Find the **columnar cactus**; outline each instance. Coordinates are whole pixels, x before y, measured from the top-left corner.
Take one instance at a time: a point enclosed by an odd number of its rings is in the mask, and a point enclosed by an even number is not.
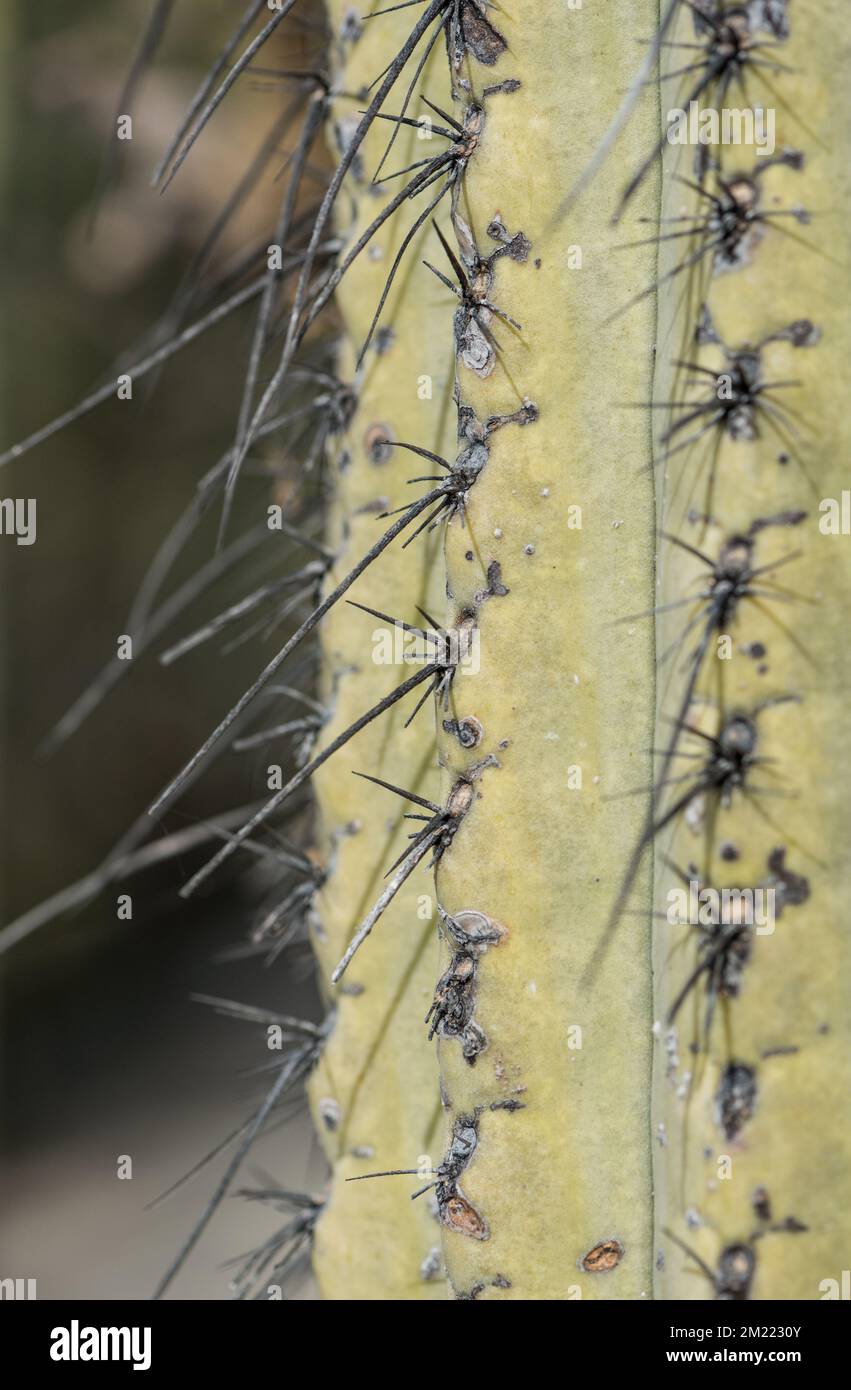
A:
[[[844,695],[851,673],[841,627],[851,588],[840,532],[848,432],[839,403],[847,342],[849,105],[844,99],[851,32],[837,0],[608,0],[604,7],[554,0],[503,8],[477,0],[438,0],[363,15],[330,0],[331,41],[295,163],[302,174],[321,119],[336,166],[320,206],[299,220],[298,185],[284,211],[291,289],[266,276],[256,293],[283,313],[269,373],[258,372],[270,338],[258,336],[237,437],[218,478],[228,506],[247,452],[269,429],[333,302],[338,316],[318,603],[156,805],[160,808],[230,739],[301,641],[319,633],[321,729],[290,777],[191,881],[191,890],[267,826],[314,773],[317,820],[308,923],[328,1018],[299,1056],[331,1173],[328,1192],[308,1207],[320,1293],[329,1299],[816,1299],[843,1268],[849,1173],[849,951],[843,932],[849,796],[841,770],[851,737]]]

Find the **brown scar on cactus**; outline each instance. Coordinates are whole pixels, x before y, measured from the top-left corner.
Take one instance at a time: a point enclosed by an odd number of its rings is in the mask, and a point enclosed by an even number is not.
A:
[[[367,456],[374,464],[379,465],[388,462],[392,455],[392,447],[395,442],[393,432],[389,426],[378,422],[372,422],[364,433],[363,446]]]
[[[449,1229],[475,1240],[487,1240],[491,1235],[486,1221],[460,1189],[458,1181],[474,1157],[478,1143],[479,1112],[469,1114],[459,1114],[454,1120],[447,1150],[437,1170],[437,1179],[434,1185],[440,1222]]]
[[[438,1217],[442,1225],[462,1235],[478,1240],[487,1240],[490,1235],[487,1223],[459,1187],[459,1180],[474,1156],[478,1142],[479,1111],[457,1115],[454,1119],[447,1149],[430,1181],[411,1194],[411,1200],[416,1200],[427,1192],[434,1190]],[[346,1182],[362,1181],[393,1176],[422,1176],[421,1170],[414,1168],[388,1170],[349,1177]]]
[[[616,1239],[607,1239],[594,1247],[583,1256],[578,1262],[578,1267],[588,1273],[606,1273],[619,1265],[625,1254],[625,1249],[621,1242]]]
[[[483,66],[493,66],[505,51],[507,46],[505,39],[487,17],[485,11],[489,7],[485,0],[461,0],[453,6],[453,14],[447,26],[447,49],[451,65],[456,73],[460,71],[465,53],[469,53]]]

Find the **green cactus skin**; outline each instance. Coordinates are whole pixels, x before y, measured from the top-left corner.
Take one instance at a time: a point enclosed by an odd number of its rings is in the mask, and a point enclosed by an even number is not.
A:
[[[336,207],[336,230],[349,248],[403,184],[372,181],[408,84],[413,119],[431,97],[454,132],[401,126],[387,173],[423,163],[448,138],[455,185],[414,237],[408,231],[434,193],[406,200],[355,261],[317,290],[319,246],[348,156],[332,178],[305,254],[281,361],[233,458],[247,452],[309,326],[335,290],[339,377],[353,386],[327,509],[331,592],[371,550],[429,468],[443,468],[440,518],[412,547],[397,539],[350,589],[354,601],[413,624],[425,608],[466,639],[446,702],[405,728],[419,694],[385,711],[316,771],[317,857],[323,872],[310,932],[329,1017],[304,1056],[326,1041],[308,1086],[312,1115],[332,1172],[327,1198],[294,1195],[302,1216],[289,1254],[300,1254],[319,1208],[312,1260],[322,1298],[334,1300],[813,1300],[838,1298],[847,1273],[851,1172],[851,950],[845,912],[851,868],[850,568],[851,502],[845,368],[851,352],[851,123],[848,0],[520,0],[513,8],[474,0],[358,15],[345,0],[329,0],[334,42],[329,143],[337,160],[366,106],[394,89],[348,171]],[[320,691],[328,711],[320,752],[404,682],[412,665],[384,655],[393,623],[339,602],[322,620]],[[757,143],[676,144],[668,112],[697,100],[704,110],[763,114]],[[216,1209],[280,1090],[245,1128],[246,1139],[155,1296],[161,1296]],[[418,835],[431,835],[436,878],[419,865],[368,932],[394,869]],[[293,648],[293,636],[152,809],[164,806]],[[107,398],[103,389],[1,456],[6,464]],[[437,814],[411,834],[407,805],[355,771],[386,779]],[[63,893],[6,930],[4,948],[50,917]],[[392,266],[398,271],[375,334],[374,314]],[[393,66],[415,41],[433,26],[402,74]],[[180,160],[218,102],[218,94],[181,148]],[[257,293],[248,285],[221,312]]]
[[[337,1012],[333,1032],[309,1088],[314,1117],[333,1172],[329,1203],[317,1230],[314,1266],[323,1298],[412,1299],[443,1297],[438,1227],[426,1201],[411,1203],[403,1177],[346,1185],[345,1178],[375,1170],[416,1166],[420,1155],[438,1147],[438,1070],[422,1022],[429,1004],[436,966],[433,884],[423,869],[410,879],[339,986],[330,990],[330,974],[363,914],[381,890],[383,874],[405,845],[407,807],[383,790],[351,774],[365,771],[432,798],[439,793],[433,719],[427,706],[407,730],[402,727],[421,692],[416,692],[370,726],[331,760],[316,779],[323,863],[330,870],[313,935],[320,977]],[[451,456],[453,447],[452,360],[445,310],[419,258],[437,259],[438,241],[429,227],[412,246],[382,320],[394,330],[387,351],[370,350],[358,381],[358,404],[347,433],[329,519],[329,542],[339,554],[333,583],[367,550],[386,526],[375,514],[410,500],[406,479],[427,470],[408,451],[380,449],[381,431]],[[322,741],[329,741],[412,673],[412,667],[373,663],[374,635],[388,626],[341,603],[322,626],[323,682],[332,713]],[[353,600],[416,624],[416,605],[439,612],[443,586],[439,534],[402,549],[399,541],[351,589]],[[355,358],[366,335],[398,242],[420,209],[415,200],[374,238],[381,259],[362,253],[336,292],[345,335],[338,371],[343,380],[355,381]],[[346,51],[342,85],[351,93],[372,80],[411,29],[409,11],[376,19]],[[350,177],[338,214],[338,226],[354,239],[383,205]],[[434,152],[434,147],[408,128],[398,137],[388,171]],[[365,177],[372,175],[391,132],[387,123],[377,122],[363,146]],[[430,58],[423,89],[438,102],[445,100],[446,62],[439,49]],[[362,103],[341,97],[334,102],[334,119],[348,118]],[[330,7],[336,33],[347,6]],[[431,377],[431,397],[421,398],[425,376]],[[357,211],[348,226],[349,195]]]
[[[845,908],[849,872],[847,767],[851,734],[847,702],[851,660],[846,635],[851,579],[844,536],[821,534],[820,499],[841,499],[849,450],[848,413],[838,406],[849,348],[849,136],[847,14],[840,3],[791,0],[789,33],[776,56],[792,70],[750,75],[748,94],[776,111],[776,148],[792,147],[805,155],[803,168],[777,167],[762,176],[762,201],[769,209],[805,207],[813,213],[811,226],[780,220],[764,228],[738,268],[691,284],[685,309],[677,294],[659,294],[657,400],[677,396],[672,358],[683,355],[717,370],[718,347],[695,348],[692,335],[700,302],[706,303],[719,336],[730,348],[757,342],[796,320],[810,319],[821,336],[809,347],[774,341],[763,352],[763,380],[801,383],[775,392],[771,399],[807,418],[799,439],[763,415],[754,441],[724,439],[720,447],[709,524],[687,514],[705,509],[705,481],[696,474],[707,447],[697,443],[660,468],[659,517],[662,528],[714,556],[726,537],[749,532],[756,520],[808,513],[797,525],[774,524],[753,534],[754,564],[767,566],[796,551],[756,601],[743,603],[728,631],[732,653],[722,660],[714,635],[688,717],[711,731],[732,714],[779,696],[798,696],[759,714],[759,754],[774,761],[752,769],[750,783],[793,796],[733,797],[730,808],[682,820],[656,843],[657,911],[664,916],[676,878],[664,860],[695,865],[698,879],[719,886],[776,888],[774,933],[749,931],[738,939],[746,962],[732,974],[734,992],[720,995],[707,1036],[705,975],[689,994],[669,1031],[665,1018],[696,964],[699,928],[659,922],[654,934],[657,1034],[654,1094],[657,1298],[820,1299],[848,1264],[851,1060],[847,1000],[851,967]],[[694,591],[700,564],[680,549],[662,547],[658,602],[663,605]],[[665,154],[663,217],[693,211],[694,197],[674,178],[679,150]],[[720,151],[722,174],[729,181],[759,165],[752,152],[726,147]],[[658,651],[666,650],[691,609],[659,617]],[[670,714],[682,697],[685,673],[673,670],[659,706]],[[766,597],[773,584],[807,598]],[[688,16],[681,16],[680,37],[695,38]],[[663,274],[676,253],[666,247],[659,263]]]
[[[335,500],[335,525],[352,522],[345,557],[361,555],[375,535],[364,522],[378,470],[363,448],[377,424],[452,459],[457,450],[451,409],[425,421],[399,388],[405,373],[439,376],[446,407],[453,369],[446,328],[452,316],[459,445],[479,447],[486,463],[445,533],[446,626],[473,630],[477,663],[455,679],[450,712],[437,711],[444,794],[470,803],[437,872],[438,916],[417,916],[422,880],[407,883],[340,990],[338,1024],[310,1091],[336,1175],[315,1258],[324,1296],[481,1299],[818,1298],[846,1265],[842,1219],[848,1166],[847,949],[841,934],[846,792],[833,775],[848,742],[842,621],[849,571],[819,520],[819,498],[841,499],[846,430],[836,409],[845,341],[838,284],[847,289],[847,234],[839,219],[782,219],[777,212],[842,207],[849,191],[831,101],[848,58],[836,7],[799,0],[778,40],[792,72],[748,73],[776,109],[779,161],[760,168],[752,151],[711,149],[721,176],[768,215],[732,251],[689,259],[695,239],[653,241],[653,223],[695,215],[693,150],[667,145],[621,205],[615,199],[652,149],[670,91],[636,105],[608,156],[607,187],[565,204],[636,72],[634,39],[657,25],[658,5],[611,4],[604,15],[552,5],[489,11],[483,64],[467,53],[451,77],[432,60],[429,93],[478,132],[456,205],[439,213],[468,279],[463,303],[414,266],[396,289],[391,356],[373,356],[348,442],[353,458]],[[384,793],[344,784],[358,747],[319,778],[323,821],[335,864],[324,895],[320,966],[330,973],[395,856]],[[793,380],[807,424],[802,441],[761,401],[753,439],[743,427],[667,434],[698,389],[684,360],[720,374],[744,346],[760,346],[763,382]],[[663,776],[703,775],[709,744],[670,724],[683,711],[692,726],[714,736],[737,714],[752,721],[763,762],[744,773],[745,789],[691,795],[645,852],[613,927],[611,913],[637,842],[682,792],[629,796],[653,779],[649,748],[674,748]],[[671,890],[694,878],[703,887],[774,890],[774,931],[731,934],[734,953],[669,915]],[[783,562],[805,599],[781,607],[771,570],[712,627],[703,616],[676,647],[709,573],[694,548],[712,559],[744,554],[754,569]],[[365,680],[362,643],[344,609],[325,628],[326,682],[348,662],[360,673],[339,683],[329,737],[390,686]],[[363,735],[364,767],[435,799],[429,741],[385,730]],[[396,553],[356,596],[400,617],[400,594],[435,597],[442,587],[439,560]],[[339,294],[351,345],[363,338],[382,279],[365,263]],[[344,1187],[341,1178],[417,1165],[434,1178],[434,1200],[409,1206],[401,1177]],[[438,1218],[449,1282],[419,1280],[421,1262],[431,1271]],[[419,1022],[421,1002],[438,1037],[439,1094]],[[694,11],[677,12],[667,38],[695,42]],[[430,236],[426,259],[453,282],[458,268]],[[387,33],[349,59],[374,68]],[[409,471],[399,458],[380,466],[397,487]],[[438,922],[442,944],[437,987],[431,942]],[[712,993],[697,965],[718,960]],[[766,27],[772,16],[752,5],[748,22]],[[334,838],[334,830],[356,820],[358,834]]]
[[[495,248],[487,229],[497,216],[510,237],[522,232],[532,245],[524,262],[505,255],[495,262],[491,301],[522,324],[521,331],[492,318],[499,354],[492,374],[482,377],[458,360],[459,395],[481,423],[534,401],[540,417],[522,428],[510,423],[490,436],[490,459],[470,498],[466,529],[453,522],[448,531],[449,622],[473,609],[480,629],[480,671],[455,683],[455,720],[475,719],[483,730],[477,747],[465,750],[451,733],[440,741],[449,781],[477,768],[474,804],[437,872],[440,902],[448,913],[480,912],[505,929],[505,936],[479,958],[474,1017],[487,1042],[471,1066],[457,1037],[442,1037],[439,1050],[449,1135],[464,1115],[477,1121],[477,1146],[460,1179],[461,1193],[488,1233],[465,1208],[443,1230],[447,1267],[454,1296],[527,1300],[647,1298],[651,1295],[649,1093],[651,1003],[648,922],[632,918],[615,954],[592,966],[614,889],[639,829],[637,801],[606,802],[605,794],[648,781],[654,657],[649,625],[615,633],[608,621],[653,586],[653,491],[648,420],[617,405],[648,396],[652,370],[650,302],[616,330],[603,322],[630,294],[637,274],[653,277],[650,252],[629,263],[611,250],[618,240],[605,211],[589,197],[564,221],[555,216],[634,72],[635,33],[656,23],[656,5],[608,4],[605,15],[544,3],[490,12],[508,47],[487,79],[472,65],[473,89],[516,78],[520,89],[485,96],[485,128],[467,173],[459,209],[483,257]],[[639,115],[624,139],[624,158],[633,164],[652,137],[655,111]],[[652,177],[638,200],[644,213],[654,205]],[[649,905],[649,877],[643,877],[635,898]]]

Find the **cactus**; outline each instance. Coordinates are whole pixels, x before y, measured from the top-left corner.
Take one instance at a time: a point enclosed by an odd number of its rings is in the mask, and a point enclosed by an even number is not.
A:
[[[722,418],[674,459],[662,457],[659,523],[676,541],[661,548],[659,605],[707,589],[708,566],[682,545],[693,546],[734,579],[738,592],[722,615],[710,600],[680,651],[690,674],[673,669],[659,710],[684,721],[715,736],[744,714],[758,737],[752,766],[729,795],[701,794],[656,843],[657,909],[662,922],[655,936],[657,1051],[655,1074],[657,1297],[817,1299],[823,1280],[839,1276],[847,1248],[838,1212],[848,1205],[848,1024],[840,1001],[849,966],[840,922],[847,857],[841,844],[845,789],[832,773],[848,737],[846,649],[841,634],[849,571],[835,540],[825,538],[823,498],[839,498],[846,442],[841,415],[831,403],[847,339],[848,237],[821,212],[841,206],[849,191],[842,150],[849,117],[833,100],[849,53],[839,6],[794,0],[787,6],[749,7],[752,41],[778,45],[761,51],[785,64],[777,73],[755,70],[747,85],[750,98],[776,110],[776,162],[732,147],[719,150],[719,175],[732,216],[712,266],[690,290],[686,315],[674,295],[659,296],[658,356],[657,400],[704,396],[669,359],[684,357],[711,371],[735,375],[737,349],[760,353],[737,361],[760,374],[755,406]],[[756,924],[733,902],[708,925],[669,926],[682,872],[696,884],[773,892]],[[662,215],[700,214],[697,195],[675,182],[676,147],[666,154]],[[694,605],[658,616],[658,650],[676,641]],[[704,755],[706,741],[687,733],[678,749]],[[678,35],[694,42],[692,16],[681,15]],[[669,438],[681,407],[661,412]],[[662,265],[670,269],[682,258],[670,242]],[[673,759],[670,770],[688,773],[702,764]],[[821,1161],[826,1127],[838,1129]],[[671,742],[671,725],[660,724],[658,737]],[[685,689],[699,664],[695,690]]]
[[[387,911],[375,939],[341,987],[333,991],[336,1023],[310,1085],[313,1112],[334,1173],[328,1206],[318,1227],[314,1263],[323,1297],[402,1298],[444,1296],[433,1222],[425,1205],[409,1203],[392,1183],[346,1184],[345,1179],[369,1167],[389,1168],[429,1150],[439,1118],[436,1063],[421,1028],[434,975],[434,906],[429,884],[410,881]],[[375,514],[405,500],[406,481],[422,462],[387,440],[411,441],[442,454],[451,451],[454,433],[451,352],[444,311],[426,276],[406,267],[407,281],[388,301],[386,320],[392,331],[370,355],[342,448],[329,531],[341,575],[368,549],[382,525]],[[402,852],[409,823],[401,820],[387,792],[351,775],[364,770],[433,798],[439,791],[430,703],[404,728],[425,685],[325,766],[317,778],[317,798],[323,825],[323,858],[329,869],[319,902],[315,944],[321,979],[326,986],[370,895],[375,895],[388,864]],[[339,606],[323,632],[324,681],[333,716],[322,731],[325,743],[419,668],[372,660],[395,629],[361,610]],[[370,568],[352,592],[356,602],[409,622],[418,623],[417,607],[438,612],[442,601],[438,536],[432,535]],[[355,365],[402,234],[395,220],[377,242],[382,255],[359,260],[341,284],[338,301],[346,336],[338,371],[343,380],[355,380]],[[410,29],[405,11],[380,17],[346,48],[345,89],[357,93],[385,64],[389,44],[400,43]],[[353,242],[383,206],[365,182],[380,161],[389,134],[377,124],[364,143],[360,178],[350,180],[355,217],[344,231]],[[388,171],[431,153],[432,145],[411,128],[402,128]],[[428,59],[421,90],[438,102],[444,97],[445,61],[439,51]],[[427,223],[411,247],[411,258],[435,257],[436,237]],[[339,97],[330,119],[345,131],[358,101]],[[335,6],[331,19],[338,33],[346,7]]]
[[[649,932],[639,920],[598,970],[593,960],[616,880],[639,828],[639,804],[606,802],[604,793],[650,776],[652,634],[645,628],[614,644],[606,618],[653,584],[652,480],[647,422],[635,413],[616,419],[609,394],[614,383],[623,400],[646,398],[652,378],[650,306],[645,304],[617,337],[600,325],[629,295],[637,269],[612,254],[617,237],[603,205],[587,198],[570,218],[558,219],[560,200],[582,172],[589,146],[616,108],[618,89],[630,83],[635,57],[632,30],[546,4],[531,24],[528,10],[496,15],[508,49],[493,75],[519,80],[519,90],[486,97],[483,140],[465,178],[465,266],[493,249],[492,233],[525,239],[522,258],[508,253],[492,261],[490,299],[523,326],[515,330],[491,319],[499,350],[487,376],[458,353],[459,398],[478,422],[510,414],[531,399],[538,416],[522,429],[509,424],[490,435],[488,464],[469,502],[469,531],[449,528],[446,565],[453,607],[476,614],[480,637],[480,671],[456,686],[458,721],[475,720],[482,733],[472,753],[450,732],[441,742],[450,780],[480,765],[473,808],[438,871],[439,901],[449,914],[482,913],[505,932],[477,958],[474,1014],[485,1044],[474,1059],[450,1036],[441,1037],[439,1050],[450,1124],[462,1114],[477,1115],[478,1146],[461,1182],[464,1194],[488,1227],[487,1242],[450,1228],[444,1236],[448,1273],[457,1295],[527,1299],[650,1297],[650,1159],[647,1080],[650,1061]],[[594,104],[578,103],[563,73],[590,68],[593,55],[607,79]],[[652,109],[629,130],[627,157],[637,158],[656,125]],[[459,947],[445,931],[444,965]],[[547,178],[527,178],[533,161]],[[653,274],[646,253],[639,273]]]
[[[310,1237],[321,1296],[333,1299],[813,1299],[844,1264],[842,1211],[849,1170],[847,952],[841,933],[847,796],[839,769],[848,740],[842,614],[851,579],[829,528],[848,442],[839,408],[847,278],[847,110],[836,105],[850,49],[837,0],[609,0],[604,11],[552,0],[508,10],[476,0],[437,0],[360,17],[332,0],[328,69],[310,92],[292,166],[301,179],[322,122],[335,165],[319,208],[298,222],[303,191],[294,173],[277,222],[291,277],[283,297],[269,272],[225,302],[262,304],[238,429],[215,479],[227,519],[247,452],[264,434],[332,302],[338,316],[323,492],[324,544],[305,579],[314,606],[154,806],[162,810],[229,740],[300,643],[319,635],[321,717],[302,762],[188,883],[192,892],[312,782],[319,816],[302,896],[328,1016],[319,1031],[292,1022],[296,1044],[204,1220],[293,1075],[304,1076],[331,1174],[327,1194],[297,1206],[286,1260]],[[721,116],[738,96],[751,120],[776,119],[775,144],[680,143],[695,102]],[[426,652],[417,665],[380,659],[403,632]],[[204,124],[196,118],[161,169],[172,179]],[[261,375],[273,304],[283,324],[269,373]],[[253,50],[275,32],[289,7],[272,5]]]

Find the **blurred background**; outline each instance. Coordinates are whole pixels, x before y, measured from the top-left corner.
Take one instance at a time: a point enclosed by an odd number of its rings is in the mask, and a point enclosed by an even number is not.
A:
[[[196,852],[152,869],[35,931],[0,958],[0,1277],[37,1278],[39,1298],[148,1298],[206,1202],[224,1162],[220,1157],[153,1211],[145,1207],[251,1114],[269,1081],[256,1071],[269,1061],[264,1027],[222,1017],[189,998],[196,991],[318,1019],[306,952],[270,964],[241,948],[257,893],[256,870],[233,875],[204,898],[182,902],[177,889],[200,860]],[[132,403],[112,400],[1,472],[0,496],[37,499],[37,543],[25,548],[0,535],[0,922],[5,924],[93,870],[223,715],[274,648],[259,640],[227,650],[209,643],[165,671],[150,653],[139,659],[69,739],[46,755],[42,742],[114,652],[136,592],[161,538],[189,502],[200,479],[232,443],[253,319],[244,313],[226,320],[135,391]],[[177,0],[159,52],[132,97],[133,140],[111,140],[122,86],[153,0],[67,0],[62,6],[4,0],[0,17],[0,178],[2,182],[0,450],[30,434],[112,375],[174,303],[192,264],[211,282],[253,241],[268,240],[280,197],[281,147],[198,265],[224,203],[280,115],[282,98],[273,76],[245,77],[216,116],[164,197],[150,187],[151,174],[212,57],[243,12],[245,0]],[[229,1261],[267,1237],[281,1219],[257,1204],[229,1197],[168,1293],[169,1298],[229,1297]],[[296,1107],[287,1127],[276,1126],[248,1158],[240,1182],[313,1190],[324,1174],[305,1114]],[[255,758],[226,755],[164,819],[163,832],[177,831],[262,794],[268,749]],[[181,635],[249,589],[276,559],[263,552],[196,604],[173,636]],[[272,57],[283,66],[303,65],[322,40],[310,19],[289,24]],[[169,590],[212,556],[218,515],[215,507],[177,566]],[[132,892],[133,920],[117,920],[116,897]],[[132,1157],[132,1180],[116,1176],[121,1155]],[[259,475],[240,494],[269,484]],[[288,1296],[312,1297],[306,1282]]]

